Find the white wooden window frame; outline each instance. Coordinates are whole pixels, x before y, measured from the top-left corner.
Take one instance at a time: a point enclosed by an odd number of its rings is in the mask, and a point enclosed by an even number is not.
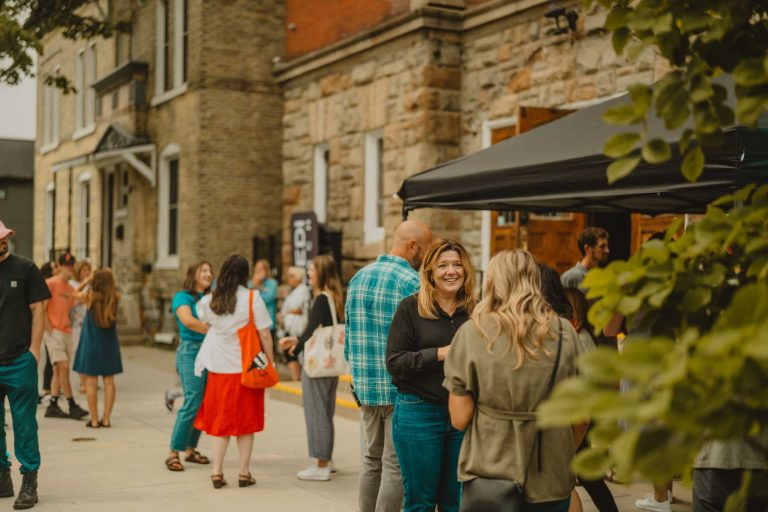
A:
[[[186,17],[184,0],[167,0],[167,9],[173,11],[171,32],[169,36],[170,52],[170,62],[166,62],[166,57],[164,49],[166,22],[168,14],[164,0],[156,0],[155,54],[155,93],[151,102],[152,106],[156,106],[187,92],[187,84],[184,80],[184,63],[186,58],[183,41],[184,35],[184,21]],[[165,78],[167,66],[171,66],[172,71],[171,88],[166,90]]]
[[[97,78],[97,51],[96,42],[91,42],[88,47],[88,53],[87,66],[85,74],[87,88],[85,97],[86,105],[85,111],[86,117],[86,126],[92,131],[94,130],[96,117],[96,91],[92,86]]]
[[[81,249],[80,253],[75,256],[79,259],[87,259],[89,254],[89,246],[92,220],[91,185],[92,174],[88,171],[80,175],[78,179],[79,183],[78,228],[78,245]]]
[[[157,256],[155,267],[159,269],[179,269],[179,254],[172,255],[168,254],[169,232],[169,191],[170,186],[169,173],[169,162],[175,159],[180,159],[180,148],[176,143],[167,145],[160,154],[159,161],[159,171],[157,192],[158,194],[158,224],[157,247]],[[177,225],[177,251],[180,244],[180,216],[179,214]]]
[[[47,262],[54,247],[54,234],[55,196],[55,185],[54,181],[50,181],[46,186],[45,192],[44,211],[44,241],[45,259]]]
[[[41,155],[54,150],[58,147],[59,143],[61,107],[61,91],[54,85],[43,85],[44,89],[43,94],[44,98],[43,105],[43,144],[40,150]],[[53,75],[58,75],[61,66],[56,66],[53,71]]]
[[[83,130],[86,124],[85,105],[85,97],[86,93],[85,88],[85,75],[86,65],[85,60],[86,56],[85,49],[81,49],[77,51],[75,61],[75,81],[74,86],[76,90],[75,95],[75,139],[78,132]]]
[[[379,152],[380,148],[379,141],[383,139],[383,133],[380,129],[365,134],[364,147],[364,232],[364,243],[369,244],[379,242],[384,239],[385,232],[383,215],[379,219],[378,203],[382,195],[380,188],[381,174],[385,171],[380,166],[381,156]]]
[[[327,223],[327,209],[328,195],[329,173],[329,164],[325,157],[329,147],[327,143],[314,145],[314,178],[313,182],[314,186],[314,209],[318,222],[323,223]]]

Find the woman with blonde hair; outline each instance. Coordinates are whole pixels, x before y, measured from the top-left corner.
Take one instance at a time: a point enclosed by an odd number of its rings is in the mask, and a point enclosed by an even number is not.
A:
[[[111,416],[116,396],[115,375],[123,372],[116,326],[117,310],[119,298],[112,271],[107,268],[94,271],[90,286],[85,298],[86,312],[80,340],[74,360],[73,370],[84,376],[90,420],[85,426],[92,428],[104,427],[108,429],[111,425]],[[97,390],[98,376],[102,377],[104,385],[104,405],[103,416],[99,420]]]
[[[338,377],[325,377],[311,378],[302,370],[301,378],[302,394],[310,458],[317,459],[316,463],[297,473],[297,478],[304,480],[329,481],[332,470],[332,456],[334,441],[334,416]],[[318,255],[313,258],[308,269],[308,277],[314,298],[310,309],[308,322],[303,333],[299,336],[290,336],[280,339],[280,347],[294,356],[302,353],[305,345],[318,327],[333,325],[332,306],[335,310],[337,322],[344,323],[344,305],[341,284],[333,257],[328,255]]]
[[[477,477],[515,482],[523,487],[524,511],[567,511],[574,478],[569,467],[573,454],[583,435],[584,426],[536,430],[535,409],[545,400],[553,383],[576,374],[577,334],[567,319],[560,318],[547,303],[541,291],[541,275],[535,260],[526,250],[501,251],[490,260],[483,289],[483,298],[474,311],[471,322],[465,323],[456,334],[445,364],[445,387],[450,393],[449,406],[453,427],[466,432],[458,466],[458,476],[464,486],[462,512],[473,512],[487,509],[476,505],[474,485],[485,483]],[[504,510],[504,503],[494,503],[493,510]]]
[[[387,345],[387,366],[398,392],[392,419],[393,439],[403,478],[405,512],[434,511],[436,506],[442,512],[454,512],[459,510],[461,490],[457,475],[457,465],[463,434],[451,426],[448,408],[448,392],[442,387],[444,359],[452,350],[451,343],[455,333],[469,317],[475,307],[474,286],[474,270],[470,256],[462,244],[444,238],[433,243],[426,252],[420,270],[420,288],[418,293],[403,300],[398,307],[390,328]]]

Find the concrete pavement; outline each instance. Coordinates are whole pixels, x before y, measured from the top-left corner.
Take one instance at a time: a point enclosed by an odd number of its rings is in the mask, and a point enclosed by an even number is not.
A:
[[[238,464],[236,446],[231,444],[225,464],[225,476],[231,485],[215,491],[209,481],[210,467],[185,463],[186,471],[178,473],[169,472],[164,465],[174,415],[166,411],[162,404],[162,391],[175,383],[174,352],[139,346],[123,347],[125,373],[117,377],[117,401],[110,429],[87,429],[83,421],[43,418],[44,406],[39,406],[38,415],[43,465],[40,471],[40,502],[34,510],[119,512],[153,510],[194,512],[213,510],[266,510],[284,512],[356,511],[359,462],[359,422],[344,415],[337,415],[335,461],[339,471],[330,482],[301,482],[294,474],[308,464],[303,412],[300,406],[270,397],[266,400],[266,429],[255,437],[252,471],[258,485],[242,489],[237,487]],[[634,510],[633,501],[647,492],[648,485],[611,486],[621,510]],[[201,440],[200,451],[210,456],[210,440],[204,435]],[[10,510],[13,499],[0,500],[0,509]],[[13,475],[15,490],[19,489],[20,477],[15,464]],[[690,502],[690,491],[676,490],[676,495]],[[586,512],[595,510],[587,498],[583,498]],[[674,510],[690,510],[689,505],[675,505]],[[85,397],[79,394],[78,401],[85,407]]]

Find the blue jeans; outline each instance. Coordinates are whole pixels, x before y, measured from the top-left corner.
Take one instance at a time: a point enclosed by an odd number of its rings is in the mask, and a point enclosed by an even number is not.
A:
[[[201,346],[202,342],[182,340],[177,352],[176,366],[181,380],[184,400],[183,405],[178,411],[172,434],[170,447],[172,451],[184,451],[189,448],[196,448],[201,432],[193,427],[194,421],[203,398],[206,381],[206,372],[200,377],[194,376],[194,363]]]
[[[29,473],[36,472],[40,466],[40,454],[38,442],[38,425],[36,420],[37,402],[37,362],[31,352],[26,352],[14,360],[10,365],[0,366],[0,404],[3,424],[5,417],[5,397],[9,400],[14,432],[14,449],[15,455],[20,464],[22,473]],[[11,468],[11,463],[8,457],[5,428],[0,425],[0,471]]]
[[[404,490],[404,512],[434,512],[436,505],[441,512],[458,512],[461,498],[461,486],[457,477],[458,458],[464,434],[451,426],[447,405],[432,403],[410,394],[397,394],[392,423],[394,447],[400,464]]]

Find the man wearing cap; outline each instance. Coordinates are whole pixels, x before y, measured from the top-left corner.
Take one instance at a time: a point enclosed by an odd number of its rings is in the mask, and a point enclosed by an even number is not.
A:
[[[5,397],[9,400],[13,426],[15,455],[21,466],[22,486],[14,505],[15,509],[32,508],[38,500],[37,493],[37,472],[40,466],[40,455],[38,442],[36,414],[37,402],[37,362],[39,358],[45,318],[44,300],[52,297],[41,273],[33,262],[9,253],[9,239],[16,234],[0,220],[0,407],[5,415]],[[14,493],[6,442],[6,430],[0,427],[0,498],[12,497]]]
[[[75,290],[68,284],[72,277],[75,258],[67,252],[60,255],[58,259],[59,272],[45,281],[51,293],[51,298],[46,303],[46,320],[45,331],[43,339],[54,368],[54,373],[52,381],[50,402],[44,417],[80,419],[89,413],[79,407],[74,400],[70,380],[70,362],[74,354],[74,342],[72,335],[71,310],[76,304]],[[58,405],[58,394],[63,389],[69,408],[67,414]]]

